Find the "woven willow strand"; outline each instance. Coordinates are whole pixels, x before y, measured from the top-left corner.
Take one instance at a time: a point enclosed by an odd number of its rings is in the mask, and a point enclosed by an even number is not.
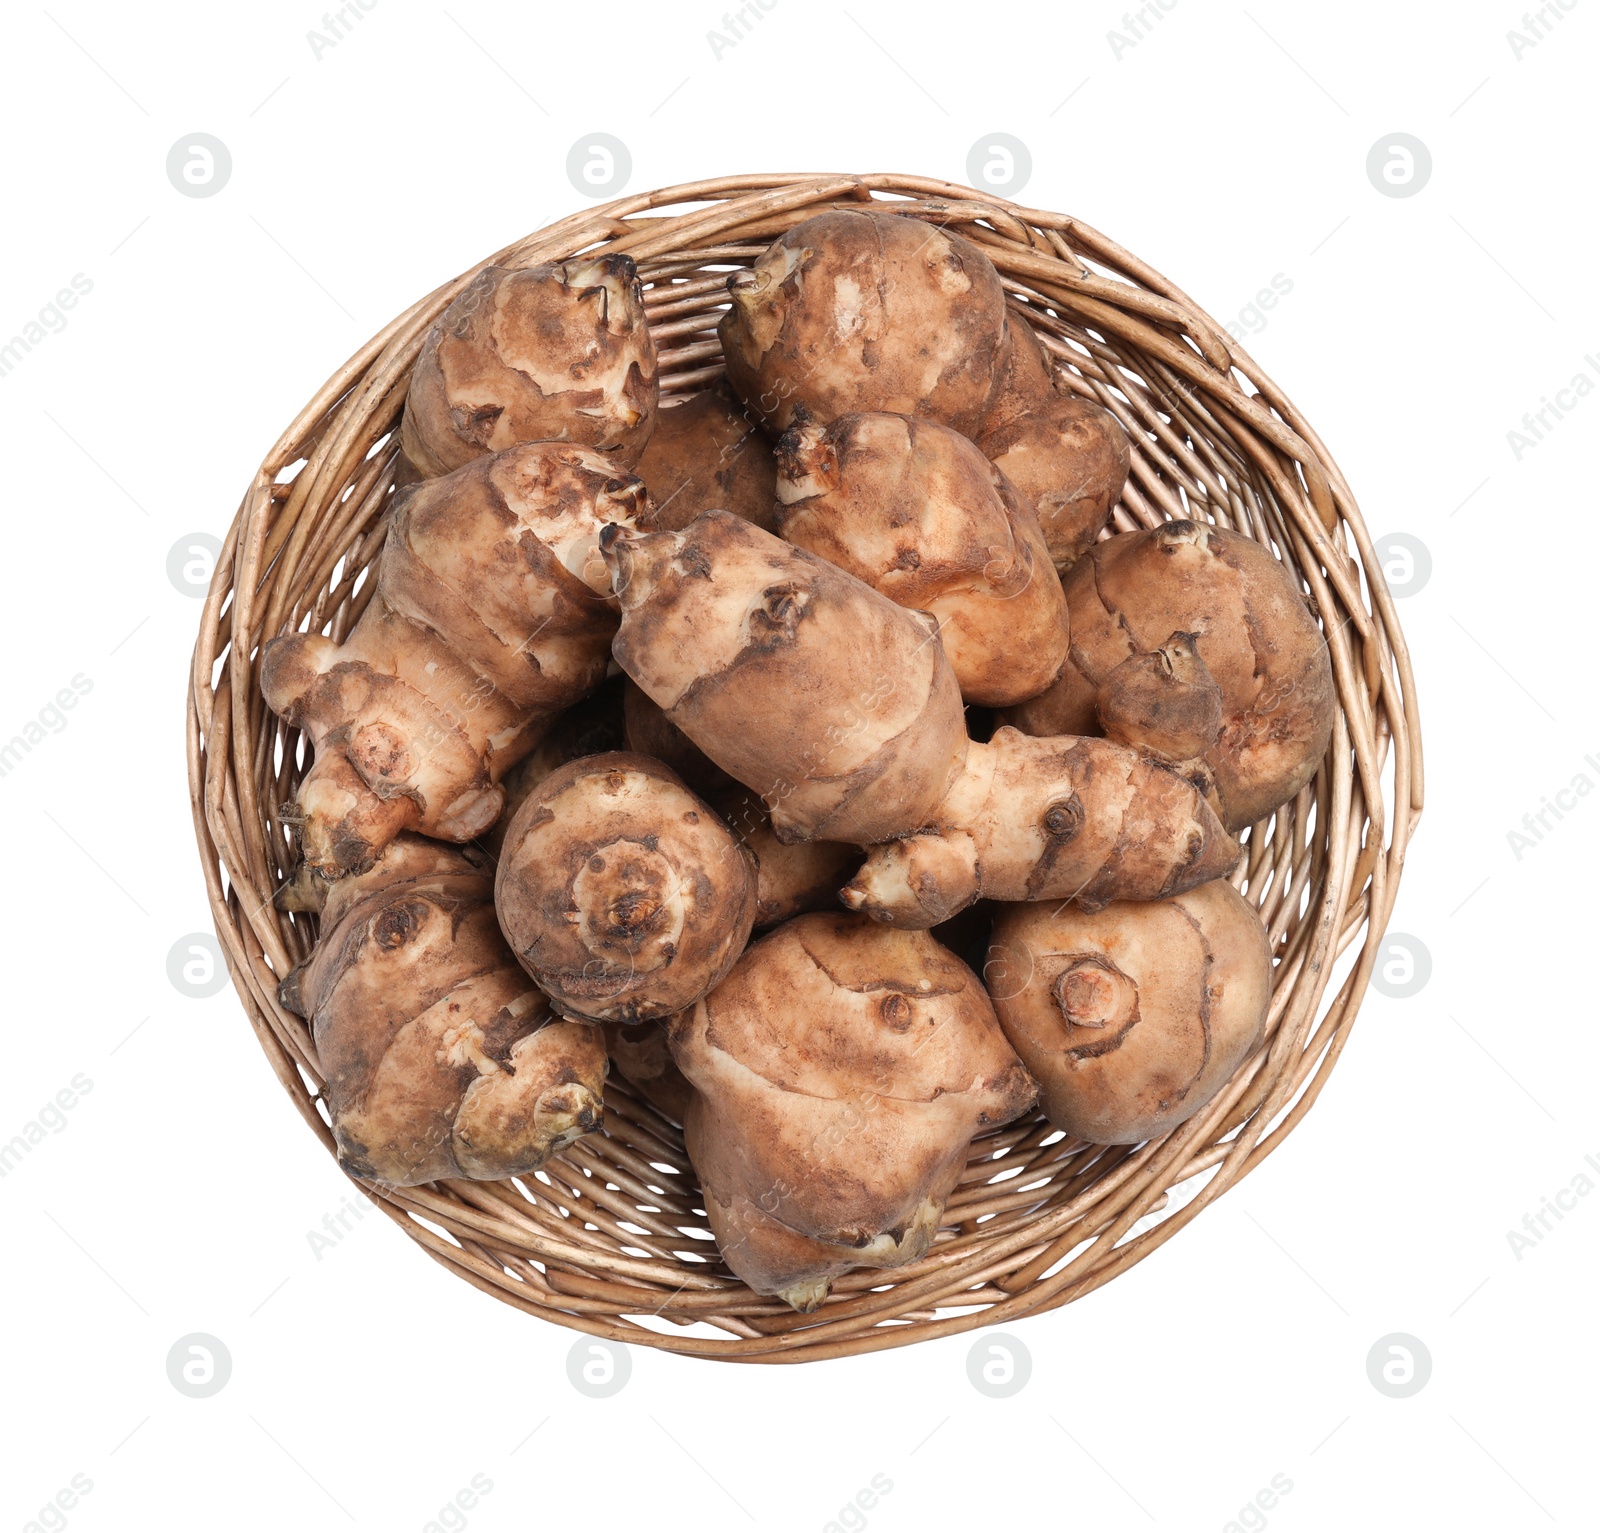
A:
[[[666,399],[701,389],[722,373],[715,336],[728,270],[751,263],[774,237],[821,210],[871,203],[959,230],[995,261],[1015,315],[1033,326],[1072,388],[1115,412],[1134,441],[1134,468],[1113,525],[1126,531],[1176,516],[1210,520],[1261,540],[1296,573],[1328,636],[1340,713],[1327,759],[1308,788],[1248,835],[1235,884],[1260,909],[1277,961],[1266,1038],[1215,1102],[1160,1140],[1111,1150],[1066,1139],[1036,1116],[976,1140],[934,1247],[905,1269],[848,1273],[813,1316],[751,1293],[718,1260],[679,1128],[619,1079],[606,1086],[607,1124],[533,1176],[515,1181],[362,1188],[426,1252],[468,1283],[530,1314],[599,1336],[725,1361],[800,1362],[877,1350],[1035,1315],[1081,1298],[1149,1255],[1271,1154],[1313,1105],[1347,1040],[1376,957],[1423,800],[1422,749],[1410,656],[1352,490],[1307,421],[1220,326],[1169,281],[1082,221],[925,178],[889,175],[776,175],[721,178],[638,194],[572,215],[498,252],[486,262],[520,267],[600,249],[630,253],[639,266]],[[293,870],[293,845],[279,814],[308,762],[306,742],[265,710],[255,672],[263,642],[302,627],[344,638],[369,599],[397,462],[396,430],[412,368],[429,327],[482,265],[429,293],[358,350],[325,384],[264,458],[229,529],[201,621],[191,672],[187,736],[191,805],[215,926],[248,1021],[281,1084],[331,1153],[315,1046],[306,1023],[277,1005],[277,981],[312,949],[315,919],[276,911],[272,896]],[[1134,1234],[1141,1221],[1168,1208],[1170,1188],[1204,1177],[1190,1201]],[[1327,988],[1352,946],[1357,949],[1335,993]]]

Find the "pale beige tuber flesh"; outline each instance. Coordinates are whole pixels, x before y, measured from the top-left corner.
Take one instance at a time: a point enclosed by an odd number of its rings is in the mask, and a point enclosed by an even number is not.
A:
[[[645,481],[654,503],[648,530],[677,530],[708,509],[724,509],[770,531],[774,529],[776,472],[771,446],[755,419],[723,382],[688,399],[660,410],[653,433],[634,470]]]
[[[843,414],[827,427],[807,421],[788,431],[777,443],[779,531],[789,542],[829,560],[903,606],[928,612],[939,622],[941,640],[965,701],[997,707],[1022,701],[1049,686],[1067,655],[1068,623],[1065,599],[1034,511],[968,439],[946,427],[901,415],[877,412]]]
[[[588,450],[538,442],[477,461],[449,475],[417,485],[397,497],[370,604],[342,645],[322,635],[301,633],[274,638],[262,651],[261,687],[269,708],[310,735],[317,756],[286,816],[297,826],[305,863],[319,876],[332,879],[363,868],[404,828],[463,842],[489,829],[502,811],[501,775],[531,750],[554,717],[602,681],[618,611],[597,541],[605,524],[630,524],[644,505],[644,485]]]
[[[545,778],[525,800],[505,835],[495,882],[495,898],[503,930],[516,956],[561,1013],[600,1021],[633,1023],[660,1018],[691,1004],[725,974],[748,942],[756,907],[756,872],[753,860],[712,810],[659,761],[632,753],[617,752],[573,761]]]
[[[1166,1134],[1211,1103],[1262,1039],[1270,1000],[1272,963],[1267,937],[1257,913],[1226,881],[1217,879],[1173,898],[1151,903],[1116,903],[1094,912],[1043,903],[1003,907],[994,925],[985,977],[1004,1031],[1040,1085],[1041,1106],[1051,1122],[1073,1137],[1104,1144],[1134,1144]]]
[[[488,266],[453,300],[425,340],[412,376],[401,431],[403,453],[420,476],[433,477],[527,441],[560,441],[606,453],[618,469],[636,463],[653,429],[658,403],[657,361],[634,263],[627,255],[602,255],[518,270]]]
[[[1006,720],[1033,735],[1090,734],[1098,730],[1101,692],[1117,667],[1133,656],[1155,650],[1177,632],[1195,634],[1195,650],[1222,692],[1222,728],[1217,741],[1199,758],[1212,774],[1224,822],[1233,831],[1255,823],[1295,796],[1313,777],[1328,748],[1337,705],[1326,641],[1294,578],[1269,549],[1241,534],[1184,520],[1102,541],[1066,575],[1064,584],[1071,612],[1072,644],[1060,675],[1044,693],[1006,712]]]
[[[682,531],[642,535],[619,528],[601,539],[624,614],[612,651],[619,664],[681,730],[724,771],[761,795],[783,840],[829,839],[866,844],[923,824],[941,802],[965,755],[966,737],[959,692],[931,620],[901,608],[849,574],[725,512],[708,512]]]
[[[730,307],[718,326],[730,384],[774,435],[793,425],[797,406],[824,424],[849,411],[878,410],[921,416],[969,433],[979,426],[991,401],[1010,327],[1003,288],[991,262],[974,244],[932,223],[881,211],[838,209],[805,220],[783,234],[752,266],[729,278]]]
[[[1001,1034],[988,998],[972,972],[925,933],[895,932],[849,916],[815,914],[789,922],[751,947],[721,986],[669,1024],[671,1053],[695,1090],[685,1118],[686,1145],[704,1191],[707,1214],[725,1263],[752,1288],[808,1312],[822,1303],[834,1278],[855,1267],[893,1268],[916,1260],[928,1251],[975,1135],[1015,1118],[1033,1104],[1037,1089]]]
[[[462,851],[411,835],[390,843],[372,868],[333,886],[322,915],[321,940],[311,959],[287,978],[279,995],[286,1006],[310,1018],[340,1163],[353,1175],[401,1186],[455,1177],[494,1179],[528,1174],[584,1133],[600,1127],[607,1058],[601,1031],[587,1023],[558,1020],[513,958],[499,932],[488,874]]]
[[[1008,901],[1073,901],[1092,909],[1113,900],[1162,899],[1228,873],[1240,854],[1198,789],[1179,773],[1146,755],[1105,740],[1074,737],[1033,738],[1002,726],[988,744],[971,744],[964,771],[925,832],[875,847],[841,896],[848,907],[899,927],[927,928],[944,921],[979,897]]]

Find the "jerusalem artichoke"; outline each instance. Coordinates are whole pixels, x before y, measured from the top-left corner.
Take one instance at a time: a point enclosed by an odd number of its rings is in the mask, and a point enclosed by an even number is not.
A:
[[[555,1018],[507,949],[494,916],[490,877],[465,852],[406,834],[388,845],[370,870],[333,885],[322,916],[322,937],[311,959],[288,976],[279,993],[284,1005],[310,1018],[340,1162],[354,1175],[402,1186],[455,1177],[494,1179],[527,1174],[600,1122],[607,1058],[599,1028]]]
[[[972,972],[925,933],[893,932],[849,916],[814,914],[790,921],[751,947],[720,986],[668,1025],[672,1056],[695,1089],[685,1119],[687,1149],[700,1179],[711,1226],[728,1267],[758,1293],[778,1295],[799,1311],[815,1310],[836,1277],[854,1267],[894,1268],[919,1259],[930,1246],[975,1134],[1010,1121],[1033,1104],[1037,1089],[1003,1038],[988,998]]]
[[[425,340],[412,376],[400,436],[405,457],[424,478],[444,474],[478,457],[531,441],[559,441],[607,453],[617,469],[635,464],[651,434],[658,403],[657,363],[635,265],[627,255],[602,255],[517,270],[488,266],[453,300]]]
[[[377,570],[375,596],[343,644],[315,633],[286,634],[265,645],[260,684],[269,707],[311,736],[317,756],[288,815],[298,827],[305,862],[328,879],[365,867],[404,828],[463,842],[490,828],[502,811],[501,774],[530,750],[555,715],[601,682],[617,617],[597,539],[603,524],[630,525],[644,503],[644,485],[586,449],[539,442],[474,462],[450,475],[416,485],[398,497]]]
[[[660,762],[636,754],[617,752],[573,761],[542,780],[520,807],[505,836],[495,884],[495,899],[504,933],[518,958],[560,1013],[609,1022],[637,1022],[662,1017],[692,1003],[726,973],[747,943],[757,907],[754,861],[711,810]]]
[[[1067,606],[1034,511],[968,439],[936,423],[888,413],[847,413],[825,428],[809,421],[790,429],[778,442],[779,533],[787,540],[840,566],[903,606],[928,612],[938,621],[943,645],[965,700],[994,707],[1020,702],[1049,686],[1065,659],[1068,645]]]
[[[1051,1122],[1073,1137],[1100,1144],[1131,1144],[1161,1136],[1194,1115],[1214,1098],[1261,1039],[1270,1001],[1272,960],[1265,931],[1255,910],[1225,880],[1215,880],[1172,898],[1150,903],[1115,903],[1093,912],[1041,903],[1003,907],[995,923],[985,975],[1003,1030],[1040,1085],[1041,1105]]]
[[[650,530],[677,530],[708,509],[725,509],[771,531],[775,520],[775,467],[770,443],[723,381],[677,405],[661,409],[648,443],[634,468],[649,489],[655,508],[649,521]]]

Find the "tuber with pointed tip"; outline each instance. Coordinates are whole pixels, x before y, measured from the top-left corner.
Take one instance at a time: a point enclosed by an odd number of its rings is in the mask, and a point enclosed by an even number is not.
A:
[[[1239,533],[1188,520],[1099,542],[1064,578],[1073,642],[1061,673],[1045,692],[1007,711],[1006,721],[1034,735],[1092,734],[1100,728],[1102,692],[1129,658],[1157,650],[1176,633],[1193,634],[1195,651],[1221,692],[1220,736],[1198,758],[1212,775],[1222,819],[1231,831],[1256,823],[1296,795],[1313,778],[1331,739],[1336,707],[1330,658],[1325,638],[1294,577],[1267,547]],[[1128,719],[1112,710],[1126,736]]]
[[[790,429],[777,443],[779,518],[777,529],[786,540],[834,563],[900,604],[933,615],[964,700],[993,707],[1020,702],[1049,686],[1067,656],[1068,623],[1065,599],[1034,511],[968,438],[936,423],[881,411],[843,414],[827,427],[808,421]]]
[[[298,829],[303,858],[314,874],[330,880],[366,867],[402,829],[462,842],[492,827],[502,809],[501,775],[533,748],[552,719],[602,681],[618,610],[597,542],[603,525],[629,525],[645,503],[643,485],[587,449],[537,442],[476,461],[446,476],[421,483],[398,496],[376,573],[376,593],[343,644],[314,632],[283,635],[263,647],[260,680],[267,706],[310,736],[317,756],[285,815]]]
[[[746,408],[737,400],[724,381],[678,404],[661,408],[648,443],[634,468],[649,489],[655,508],[649,520],[650,530],[674,530],[685,526],[703,511],[721,508],[772,531],[775,511],[775,468],[771,445]]]
[[[1182,775],[1151,757],[1105,740],[1075,737],[1034,738],[1002,726],[988,744],[970,744],[963,773],[925,831],[875,847],[840,896],[847,907],[894,926],[924,928],[944,922],[979,897],[1005,901],[1072,901],[1092,910],[1112,900],[1155,900],[1230,872],[1240,853],[1199,790]]]
[[[282,1004],[310,1019],[340,1163],[353,1175],[402,1186],[455,1177],[496,1179],[527,1174],[601,1122],[607,1055],[599,1028],[556,1018],[511,955],[497,925],[488,873],[464,851],[404,834],[387,846],[371,869],[333,885],[322,914],[321,939],[310,960],[292,972],[279,989]]]
[[[657,362],[634,261],[626,255],[601,255],[519,269],[487,266],[458,294],[426,336],[412,375],[401,430],[402,450],[417,474],[431,478],[461,467],[473,459],[531,441],[560,441],[606,453],[619,469],[635,464],[652,432],[658,404]]]
[[[1255,910],[1226,880],[1216,880],[1169,899],[1148,903],[1117,902],[1096,911],[1044,904],[1003,906],[994,925],[985,976],[1003,1030],[1040,1085],[1040,1105],[1051,1122],[1073,1137],[1100,1144],[1134,1144],[1168,1133],[1211,1102],[1262,1039],[1270,1001],[1272,961],[1266,933]]]
[[[665,766],[650,758],[623,751],[573,761],[546,777],[523,802],[505,835],[495,883],[495,898],[505,936],[519,960],[560,1013],[608,1022],[638,1022],[660,1018],[693,1003],[728,971],[748,941],[756,909],[755,862],[712,811]]]
[[[695,1091],[685,1117],[685,1142],[702,1187],[709,1221],[727,1266],[757,1293],[777,1296],[802,1313],[818,1308],[835,1278],[855,1267],[894,1268],[918,1260],[930,1247],[975,1135],[1018,1117],[1033,1104],[1037,1089],[1000,1031],[991,1003],[973,972],[924,932],[894,932],[850,916],[813,914],[788,922],[751,947],[719,987],[668,1025],[672,1055]]]

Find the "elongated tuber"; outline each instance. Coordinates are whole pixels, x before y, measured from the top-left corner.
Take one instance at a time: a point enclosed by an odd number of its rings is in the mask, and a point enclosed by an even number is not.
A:
[[[1336,706],[1328,646],[1294,578],[1270,550],[1242,534],[1186,520],[1102,541],[1066,575],[1064,584],[1071,613],[1072,645],[1060,675],[1044,693],[1008,711],[1007,721],[1034,735],[1093,734],[1100,728],[1101,694],[1117,667],[1134,656],[1155,651],[1177,633],[1194,634],[1197,654],[1221,690],[1222,724],[1218,740],[1199,758],[1213,775],[1224,822],[1231,831],[1255,823],[1295,796],[1313,776],[1329,745]]]
[[[643,485],[588,450],[539,442],[477,461],[443,478],[420,483],[398,497],[377,570],[375,595],[343,645],[319,634],[287,634],[264,646],[260,685],[270,708],[311,736],[317,755],[288,813],[298,828],[305,862],[319,875],[331,879],[364,867],[404,828],[463,842],[488,829],[502,811],[501,774],[531,749],[555,715],[602,681],[618,613],[597,544],[604,524],[630,524],[644,502]]]
[[[979,427],[994,392],[1010,326],[1001,282],[990,260],[972,243],[935,225],[892,213],[850,209],[825,212],[793,226],[754,262],[729,278],[730,307],[718,326],[729,382],[774,435],[792,426],[799,405],[824,424],[849,411],[878,410],[921,416],[969,433]]]
[[[612,653],[625,671],[708,757],[767,801],[780,840],[831,839],[864,844],[901,833],[928,820],[960,768],[967,744],[959,693],[932,621],[903,609],[842,570],[727,513],[712,511],[681,531],[640,535],[618,527],[601,538],[623,613]]]
[[[783,435],[778,444],[779,531],[789,542],[829,560],[903,606],[926,611],[939,622],[941,641],[966,701],[997,707],[1024,700],[1049,686],[1067,656],[1068,609],[1035,513],[970,440],[936,423],[882,412],[842,414],[828,427],[806,422]]]
[[[1165,1134],[1198,1112],[1221,1090],[1262,1038],[1271,992],[1271,954],[1258,913],[1225,881],[1217,879],[1176,897],[1151,903],[1115,903],[1095,912],[1048,904],[1004,906],[994,926],[985,977],[1005,1033],[1039,1083],[1042,1108],[1051,1122],[1073,1137],[1104,1144],[1133,1144]]]
[[[755,863],[711,810],[660,762],[625,751],[572,761],[543,780],[522,804],[504,837],[494,894],[504,933],[517,957],[559,1012],[604,1022],[638,1022],[663,1017],[693,1002],[725,975],[748,941],[756,908]]]
[[[987,745],[971,744],[964,772],[933,819],[930,830],[876,847],[841,895],[847,907],[900,927],[932,927],[980,897],[1006,901],[1073,901],[1092,910],[1114,899],[1149,900],[1167,897],[1228,873],[1240,854],[1197,787],[1170,767],[1110,741],[1075,737],[1034,738],[1002,726]]]
[[[725,509],[770,531],[774,529],[776,471],[770,444],[752,416],[723,382],[677,405],[661,408],[647,447],[633,469],[648,486],[655,508],[650,519],[650,530],[677,530],[708,509]]]
[[[404,835],[389,845],[372,868],[333,886],[323,911],[321,940],[311,959],[287,978],[279,995],[286,1006],[311,1018],[339,1159],[351,1174],[399,1186],[452,1177],[495,1179],[526,1174],[602,1121],[601,1093],[608,1069],[604,1041],[596,1026],[557,1019],[511,955],[497,925],[488,874],[459,849]]]
[[[836,1277],[854,1267],[896,1267],[919,1259],[929,1248],[975,1135],[1017,1117],[1035,1101],[1036,1087],[1001,1034],[988,998],[972,972],[925,933],[893,932],[849,916],[816,914],[790,921],[751,947],[723,983],[668,1027],[673,1056],[695,1090],[685,1120],[687,1148],[701,1182],[710,1223],[727,1266],[758,1293],[778,1295],[799,1311],[815,1310]]]
[[[636,463],[652,431],[658,403],[657,363],[634,262],[627,255],[604,255],[521,269],[486,267],[449,305],[424,342],[412,376],[401,431],[402,451],[423,477],[442,475],[478,457],[531,441],[561,441],[607,453],[619,469]]]

